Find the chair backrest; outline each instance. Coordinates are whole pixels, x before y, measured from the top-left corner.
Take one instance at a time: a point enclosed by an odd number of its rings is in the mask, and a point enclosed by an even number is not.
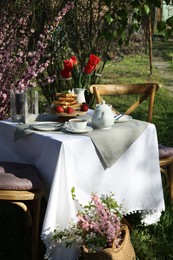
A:
[[[160,86],[156,83],[141,83],[139,84],[102,84],[104,85],[99,84],[91,85],[90,88],[90,92],[95,95],[96,103],[100,104],[102,100],[102,96],[108,96],[129,95],[135,95],[137,96],[137,100],[123,113],[127,115],[128,115],[132,113],[144,100],[148,99],[148,113],[147,120],[148,122],[152,122],[152,117],[154,102],[156,90],[157,92]]]

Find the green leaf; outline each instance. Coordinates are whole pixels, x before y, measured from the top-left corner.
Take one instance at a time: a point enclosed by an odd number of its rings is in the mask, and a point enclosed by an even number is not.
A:
[[[145,14],[148,15],[150,13],[150,9],[148,5],[144,4],[146,5],[143,6]]]
[[[172,30],[170,29],[166,29],[163,33],[164,37],[167,39],[169,39],[170,38],[172,34]]]
[[[140,26],[140,24],[138,23],[132,23],[130,29],[132,32],[139,30]]]
[[[166,29],[166,22],[162,21],[161,21],[157,23],[157,28],[158,32],[160,32]]]
[[[126,38],[126,32],[124,30],[121,35],[122,41],[124,42]]]
[[[117,32],[115,30],[113,33],[113,36],[116,40],[117,36]]]
[[[166,23],[167,25],[172,27],[173,25],[173,16],[169,17],[166,21]]]
[[[105,16],[105,18],[109,25],[110,24],[114,21],[112,20],[114,20],[108,12]]]
[[[75,195],[75,187],[72,187],[71,191],[72,197],[73,201],[74,200],[76,196]]]

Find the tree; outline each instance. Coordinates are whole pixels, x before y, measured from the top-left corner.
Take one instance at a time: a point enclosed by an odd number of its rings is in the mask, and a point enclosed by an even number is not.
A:
[[[139,29],[141,25],[145,26],[144,30],[146,33],[146,38],[148,42],[149,50],[150,72],[150,76],[152,73],[152,39],[153,31],[155,20],[155,12],[156,8],[161,9],[163,1],[161,0],[143,0],[141,1],[137,0],[136,0],[129,1],[122,1],[124,2],[124,6],[129,6],[129,4],[132,8],[131,13],[131,21],[136,21],[136,26],[133,22],[131,28],[133,33],[134,29]],[[169,17],[166,21],[158,20],[157,23],[157,28],[159,33],[161,33],[162,31],[163,36],[167,39],[172,35],[173,27],[173,16]],[[116,2],[116,0],[104,0],[107,5],[110,6]],[[127,15],[125,12],[121,12],[121,19],[127,19]],[[173,3],[173,1],[171,0],[166,0],[165,2],[167,5]],[[124,41],[123,36],[121,39],[122,43]],[[129,13],[128,16],[129,18]],[[113,37],[113,32],[112,35]]]
[[[66,15],[54,32],[53,38],[47,50],[51,58],[51,63],[47,69],[39,77],[39,83],[49,103],[55,98],[56,92],[66,91],[69,88],[76,87],[69,84],[72,82],[65,82],[61,80],[62,63],[64,59],[68,59],[73,55],[77,56],[78,64],[82,70],[91,53],[100,57],[102,61],[102,64],[97,72],[92,75],[90,85],[99,81],[97,75],[101,73],[108,59],[109,52],[118,45],[128,44],[129,38],[132,32],[138,28],[136,21],[131,21],[129,24],[129,13],[132,13],[133,9],[129,1],[116,1],[108,6],[104,0],[76,0],[74,4],[74,8]]]

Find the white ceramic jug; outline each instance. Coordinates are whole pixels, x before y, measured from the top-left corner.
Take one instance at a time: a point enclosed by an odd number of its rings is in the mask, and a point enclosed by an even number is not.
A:
[[[81,88],[75,88],[74,91],[76,95],[77,93],[77,99],[78,103],[85,103],[86,102],[85,97],[85,89]]]

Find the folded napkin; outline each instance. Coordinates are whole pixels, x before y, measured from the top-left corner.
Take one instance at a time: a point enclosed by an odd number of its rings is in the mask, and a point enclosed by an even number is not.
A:
[[[59,126],[59,128],[63,125],[62,123],[45,121],[45,122],[38,122],[32,122],[33,124],[29,125],[31,124],[18,124],[15,129],[14,134],[14,142],[15,142],[24,137],[25,136],[29,135],[35,132],[35,130],[40,130],[42,129],[38,127],[40,126],[45,128],[43,129],[47,131],[46,132],[52,133],[56,133],[56,131],[53,131],[58,129]],[[41,124],[37,126],[37,129],[35,125],[35,128],[32,126],[36,123],[41,123]],[[48,123],[47,125],[46,123],[47,127],[45,125],[45,123],[46,122]],[[54,123],[56,126],[53,127]],[[50,123],[50,126],[49,124]]]
[[[102,129],[93,129],[95,130],[84,134],[90,137],[92,141],[96,148],[97,153],[100,158],[104,168],[110,168],[120,157],[133,143],[143,132],[147,127],[149,123],[141,121],[135,120],[129,120],[128,122],[124,123],[115,123],[111,128],[106,130]]]
[[[14,142],[15,142],[27,135],[29,135],[33,133],[33,131],[31,129],[29,124],[20,124],[16,125],[16,126],[14,134]]]

